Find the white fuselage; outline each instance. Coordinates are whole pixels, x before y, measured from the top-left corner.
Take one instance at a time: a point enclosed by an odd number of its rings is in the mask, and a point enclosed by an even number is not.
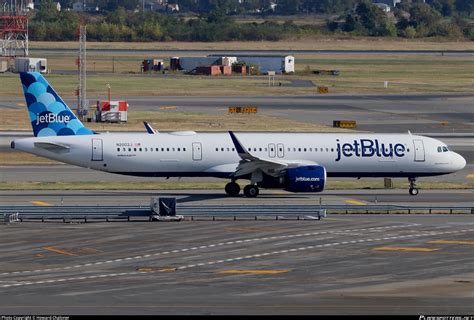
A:
[[[227,178],[233,173],[241,160],[228,133],[206,133],[179,132],[175,133],[144,134],[130,133],[111,133],[92,135],[37,137],[17,140],[12,143],[12,147],[44,157],[87,168],[120,174],[161,177],[178,176],[206,176]],[[448,150],[443,142],[427,137],[408,134],[377,134],[361,133],[355,134],[337,133],[236,133],[243,146],[252,154],[260,158],[321,165],[326,169],[328,176],[351,177],[414,177],[447,174],[464,168],[466,162],[463,157],[456,153]],[[43,142],[61,145],[68,148],[46,148],[37,142]]]

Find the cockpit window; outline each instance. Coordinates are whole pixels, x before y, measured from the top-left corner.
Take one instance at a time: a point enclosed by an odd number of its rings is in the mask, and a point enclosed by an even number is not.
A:
[[[443,152],[448,152],[449,151],[447,147],[445,146],[443,146]]]
[[[440,145],[437,149],[438,152],[442,152],[442,148]]]

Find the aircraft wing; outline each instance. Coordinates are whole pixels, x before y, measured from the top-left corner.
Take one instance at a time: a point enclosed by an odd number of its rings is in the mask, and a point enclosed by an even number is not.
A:
[[[236,150],[241,159],[233,175],[237,177],[249,174],[259,170],[269,175],[276,177],[280,175],[282,171],[290,167],[297,167],[303,165],[314,165],[317,163],[305,161],[285,161],[273,159],[264,158],[253,155],[243,146],[232,131],[229,131],[232,140]]]

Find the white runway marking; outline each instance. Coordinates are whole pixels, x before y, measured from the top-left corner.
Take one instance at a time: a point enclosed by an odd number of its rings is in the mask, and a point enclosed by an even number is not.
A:
[[[205,262],[177,267],[176,270],[183,270],[200,266],[212,265],[226,262],[230,262],[239,260],[257,258],[262,256],[282,254],[288,251],[294,252],[297,251],[302,251],[325,247],[341,245],[344,243],[333,243],[308,246],[296,248],[256,254],[222,260]],[[54,283],[67,281],[84,280],[102,278],[108,278],[122,276],[133,276],[146,274],[150,274],[152,272],[141,272],[133,271],[135,272],[130,272],[107,274],[96,275],[47,280],[18,282],[13,284],[0,285],[0,288],[5,288],[23,286],[47,283]],[[413,238],[437,235],[456,234],[470,232],[474,232],[474,229],[461,230],[440,232],[426,232],[417,234],[405,235],[374,239],[371,241],[374,242],[384,240],[389,240]],[[363,239],[354,241],[354,243],[361,243]],[[364,238],[364,242],[368,242],[368,240]],[[164,272],[163,270],[161,271],[154,271],[157,272]]]
[[[178,249],[171,251],[176,253],[222,246],[259,241],[293,238],[311,236],[329,234],[338,234],[359,231],[383,231],[388,229],[414,227],[421,225],[419,224],[408,224],[404,225],[396,225],[355,229],[351,229],[332,231],[321,231],[310,233],[277,236],[238,240],[223,242],[215,244],[201,246],[181,249]],[[164,252],[159,252],[142,256],[129,257],[125,257],[112,260],[94,262],[83,264],[79,264],[71,266],[54,268],[19,271],[0,273],[0,276],[16,275],[18,274],[33,273],[68,270],[104,264],[111,264],[115,262],[121,262],[125,260],[129,261],[158,256],[163,255],[167,255],[171,253],[169,250]]]

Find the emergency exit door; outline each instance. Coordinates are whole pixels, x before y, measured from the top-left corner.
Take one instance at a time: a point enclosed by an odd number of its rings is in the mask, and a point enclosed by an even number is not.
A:
[[[425,154],[424,145],[422,140],[416,139],[418,140],[413,140],[414,146],[415,157],[415,161],[421,161],[419,162],[425,161]]]
[[[193,142],[195,143],[192,143],[192,156],[193,160],[197,161],[202,160],[202,147],[201,143],[197,142]]]
[[[103,143],[102,139],[92,139],[92,161],[103,161]]]

